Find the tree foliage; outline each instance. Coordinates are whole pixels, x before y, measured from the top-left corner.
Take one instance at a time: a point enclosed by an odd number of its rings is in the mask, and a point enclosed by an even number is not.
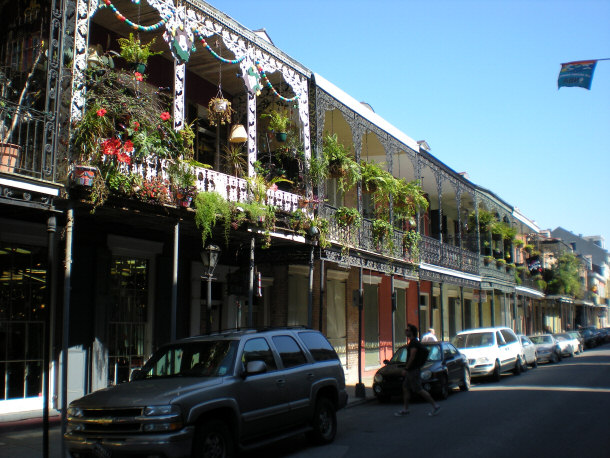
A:
[[[580,297],[582,286],[580,281],[579,272],[580,263],[577,257],[572,253],[565,253],[559,257],[558,263],[548,272],[548,293],[566,295],[574,297]]]

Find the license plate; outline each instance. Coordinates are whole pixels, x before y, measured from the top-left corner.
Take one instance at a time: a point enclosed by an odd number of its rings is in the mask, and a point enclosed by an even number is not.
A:
[[[99,443],[94,445],[93,450],[93,455],[98,458],[112,458],[112,451],[109,450],[100,444]]]

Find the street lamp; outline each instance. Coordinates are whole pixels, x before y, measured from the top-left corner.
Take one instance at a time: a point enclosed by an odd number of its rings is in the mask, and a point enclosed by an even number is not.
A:
[[[207,279],[208,284],[207,289],[207,309],[206,332],[208,335],[211,331],[211,290],[214,271],[217,265],[220,252],[221,251],[219,247],[215,245],[207,245],[201,253],[201,257],[204,268],[204,274],[201,279]]]

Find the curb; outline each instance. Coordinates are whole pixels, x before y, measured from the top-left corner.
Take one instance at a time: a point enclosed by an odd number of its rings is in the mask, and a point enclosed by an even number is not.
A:
[[[21,419],[9,421],[0,421],[0,434],[8,433],[30,429],[43,429],[43,421],[42,417],[37,417],[33,418]],[[49,417],[49,426],[53,427],[61,425],[61,415],[54,415]]]

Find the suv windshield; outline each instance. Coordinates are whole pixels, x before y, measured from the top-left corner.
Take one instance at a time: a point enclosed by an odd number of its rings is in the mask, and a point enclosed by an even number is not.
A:
[[[146,379],[162,377],[217,377],[225,375],[233,370],[236,351],[238,342],[231,340],[220,340],[214,341],[186,342],[161,348],[149,359],[136,379]]]
[[[453,342],[454,346],[459,349],[463,348],[486,347],[495,345],[494,344],[493,332],[478,332],[476,333],[461,334],[454,337]]]

